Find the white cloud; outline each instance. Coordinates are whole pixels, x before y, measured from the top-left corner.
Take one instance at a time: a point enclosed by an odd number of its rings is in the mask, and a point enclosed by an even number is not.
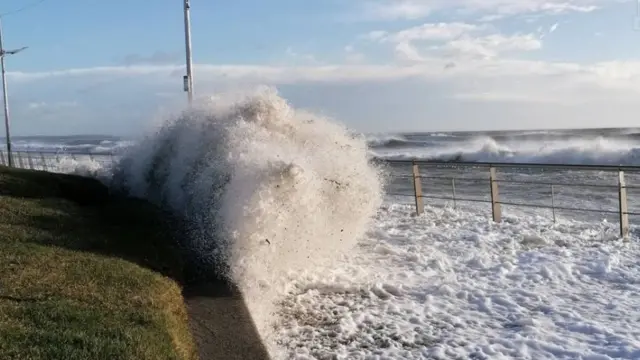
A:
[[[412,0],[396,0],[394,1],[373,2],[368,4],[365,8],[364,17],[370,19],[388,20],[405,19],[416,19],[426,17],[432,10],[431,5],[427,2],[423,2]]]
[[[376,31],[372,31],[366,34],[359,36],[359,39],[373,41],[377,41],[381,40],[388,34],[387,31],[377,30]]]
[[[317,66],[242,66],[197,64],[195,68],[196,84],[203,88],[212,83],[231,87],[234,83],[255,84],[291,85],[324,83],[341,84],[372,82],[384,82],[411,79],[427,82],[446,81],[456,84],[480,83],[498,85],[512,82],[538,84],[540,93],[545,93],[551,88],[572,88],[579,99],[581,86],[588,86],[594,89],[607,90],[613,89],[631,91],[637,96],[640,92],[640,61],[613,61],[591,64],[565,63],[495,58],[487,60],[460,59],[452,61],[445,58],[423,56],[420,63],[409,65],[398,64],[376,65],[365,64],[355,65],[341,64]],[[7,73],[13,86],[34,89],[32,82],[61,84],[68,83],[71,76],[77,82],[86,85],[104,77],[122,76],[133,83],[137,82],[159,88],[151,94],[163,93],[167,86],[180,89],[182,66],[148,66],[144,67],[102,67],[31,73]],[[522,48],[526,42],[495,40],[491,43],[496,48]],[[30,104],[31,109],[47,105],[70,106],[78,103],[74,102],[44,103]],[[125,90],[121,83],[109,84],[110,89]]]
[[[196,82],[212,80],[228,82],[241,81],[261,82],[283,84],[302,82],[317,82],[381,80],[403,76],[412,76],[417,73],[411,68],[399,68],[394,65],[315,65],[287,66],[249,65],[223,65],[195,64],[194,77]],[[40,72],[7,72],[10,80],[20,83],[27,83],[49,79],[77,79],[92,80],[117,77],[121,79],[130,79],[134,77],[158,83],[165,83],[180,82],[184,67],[169,65],[150,65],[146,66],[118,66],[70,69]]]
[[[373,39],[381,43],[390,43],[394,45],[394,50],[397,58],[402,61],[419,62],[424,60],[426,56],[438,55],[451,58],[470,57],[490,58],[499,56],[500,54],[518,51],[530,51],[542,48],[541,36],[537,36],[533,34],[520,34],[506,35],[498,33],[486,33],[493,28],[487,26],[455,22],[453,23],[428,23],[417,26],[393,33],[380,34],[376,32],[374,37],[370,32],[365,38]]]
[[[161,51],[157,51],[153,53],[148,55],[140,54],[129,54],[123,57],[119,62],[123,65],[129,65],[152,64],[172,64],[179,63],[183,56],[179,53]]]
[[[365,59],[365,55],[360,52],[358,52],[352,45],[348,45],[344,47],[345,57],[345,61],[349,64],[359,64],[364,63]]]
[[[398,60],[405,62],[411,62],[415,63],[416,62],[420,63],[425,61],[425,57],[422,56],[417,48],[413,46],[411,42],[407,41],[399,42],[395,47],[395,55]]]
[[[77,107],[78,103],[75,101],[61,101],[59,102],[32,102],[28,103],[28,108],[32,110],[43,110],[47,111],[60,109],[65,108],[70,108]]]
[[[290,60],[295,64],[317,64],[321,63],[311,54],[296,52],[292,47],[287,47],[286,52],[285,50],[286,57]]]
[[[603,5],[610,4],[612,0],[371,0],[365,2],[364,16],[366,19],[387,20],[408,19],[413,20],[423,18],[437,11],[448,10],[454,10],[463,12],[480,14],[483,21],[494,21],[510,15],[539,13],[554,14],[559,14],[573,12],[590,12],[596,10]]]
[[[528,51],[540,49],[542,45],[541,41],[532,34],[507,36],[500,34],[493,34],[491,35],[476,38],[467,36],[451,41],[444,46],[445,51],[449,52],[454,56],[478,56],[484,58],[489,58],[496,57],[501,54],[514,51]]]
[[[490,15],[485,15],[479,18],[478,21],[481,22],[492,22],[503,19],[506,16],[503,14],[488,14]]]
[[[437,130],[470,130],[484,128],[578,127],[597,124],[597,117],[607,113],[607,109],[616,108],[616,117],[609,120],[608,125],[630,126],[636,119],[632,113],[622,113],[622,109],[633,109],[640,94],[640,62],[603,62],[590,65],[496,58],[482,60],[461,58],[455,60],[423,55],[416,63],[379,65],[363,64],[354,65],[342,64],[320,66],[241,66],[198,64],[195,68],[196,96],[264,84],[276,86],[298,106],[320,110],[358,129],[366,131]],[[184,103],[185,96],[181,88],[182,67],[165,66],[128,67],[72,69],[51,72],[29,73],[9,73],[12,91],[12,106],[17,133],[48,131],[71,132],[132,132],[154,117],[161,107],[170,108]],[[60,108],[41,117],[28,112],[46,105],[31,105],[20,100],[28,98],[34,103],[54,104],[48,99],[61,97],[72,98],[83,106]],[[76,92],[78,88],[89,87],[94,83],[99,85],[83,93]],[[103,78],[120,78],[115,82],[102,83]],[[56,129],[50,128],[51,121],[56,121]]]
[[[373,39],[377,38],[384,42],[392,42],[396,43],[419,40],[434,40],[438,41],[449,40],[457,38],[464,34],[485,29],[485,27],[466,23],[454,22],[452,23],[427,23],[407,29],[391,34],[385,34],[381,36],[371,36],[371,32],[369,38]]]
[[[478,92],[464,93],[455,93],[452,98],[465,101],[469,100],[473,101],[490,102],[504,102],[527,103],[538,103],[542,104],[546,103],[567,104],[567,102],[559,99],[551,94],[545,97],[541,96],[528,96],[527,94],[507,92],[483,91],[476,91]]]
[[[538,27],[537,32],[539,35],[540,40],[541,40],[555,32],[558,28],[559,27],[559,23],[557,22],[552,25],[551,25],[547,31],[544,30],[542,26]]]

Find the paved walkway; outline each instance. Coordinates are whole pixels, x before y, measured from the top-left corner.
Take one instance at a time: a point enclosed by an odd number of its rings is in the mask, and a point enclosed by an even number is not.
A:
[[[190,285],[183,291],[190,319],[191,330],[195,340],[201,360],[269,360],[268,353],[261,340],[244,302],[240,294],[231,290],[227,284],[219,281],[213,281],[198,285]]]

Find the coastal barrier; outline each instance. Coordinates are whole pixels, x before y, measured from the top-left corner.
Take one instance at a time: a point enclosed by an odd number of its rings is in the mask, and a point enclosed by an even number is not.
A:
[[[557,211],[578,212],[588,212],[600,214],[615,214],[619,223],[620,237],[627,239],[630,231],[629,216],[640,216],[640,211],[630,211],[628,191],[640,190],[640,186],[628,183],[628,179],[633,179],[636,184],[640,184],[640,166],[536,164],[512,163],[452,162],[441,162],[406,160],[384,160],[394,169],[392,178],[410,180],[412,191],[401,192],[393,191],[388,194],[393,196],[413,198],[417,215],[423,213],[426,200],[444,200],[451,201],[454,207],[460,202],[486,203],[490,209],[493,221],[501,222],[503,218],[503,206],[550,209],[555,223]],[[586,200],[604,200],[600,194],[612,189],[616,195],[616,208],[565,206],[557,204],[557,187],[591,189],[574,192],[573,198],[577,198],[581,195]],[[519,191],[529,191],[539,188],[531,197],[538,201],[516,201],[502,200],[501,195],[502,187],[511,185],[520,185]],[[460,183],[475,182],[474,193],[483,191],[489,196],[482,198],[461,196],[457,191]],[[440,185],[428,193],[424,191],[431,186],[431,181],[440,181]],[[446,195],[443,183],[448,183],[449,190]],[[538,191],[542,187],[548,190],[543,192]],[[549,201],[539,201],[544,198]]]
[[[386,191],[389,196],[410,199],[415,206],[415,213],[421,215],[429,201],[447,201],[455,207],[462,203],[486,204],[494,222],[503,222],[503,207],[549,209],[555,223],[558,212],[580,212],[614,216],[619,224],[619,233],[622,238],[628,238],[630,230],[630,217],[640,216],[640,190],[635,197],[629,193],[640,189],[640,166],[586,165],[461,162],[442,162],[407,160],[380,160],[390,171],[391,184]],[[45,151],[29,150],[12,152],[14,166],[19,168],[57,172],[68,172],[79,166],[97,167],[113,165],[118,154],[65,151]],[[0,165],[8,165],[7,152],[0,151]],[[577,199],[583,198],[584,202],[597,203],[597,207],[583,207]],[[629,207],[637,203],[638,211]],[[567,206],[562,199],[571,200]],[[575,190],[567,194],[567,188]],[[508,199],[510,195],[518,200]]]
[[[56,172],[65,172],[66,169],[80,163],[85,163],[99,165],[109,165],[114,163],[116,156],[111,153],[97,153],[64,151],[47,151],[30,150],[26,151],[12,151],[11,155],[14,167],[26,169]],[[0,150],[0,165],[8,165],[9,161],[7,152]]]

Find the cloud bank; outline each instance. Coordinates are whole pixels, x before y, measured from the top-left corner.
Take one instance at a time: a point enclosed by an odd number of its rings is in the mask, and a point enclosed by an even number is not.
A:
[[[383,0],[359,2],[365,18],[376,21],[371,30],[345,42],[342,53],[325,60],[318,54],[300,54],[291,46],[282,58],[298,60],[289,65],[258,64],[246,65],[196,63],[195,84],[197,95],[205,96],[220,91],[235,91],[262,85],[276,86],[296,106],[308,108],[336,118],[357,130],[368,132],[424,131],[570,127],[635,126],[634,104],[640,96],[640,61],[566,62],[546,59],[538,54],[544,51],[546,42],[564,27],[556,19],[532,32],[500,26],[501,19],[535,14],[549,16],[572,14],[576,16],[595,11],[613,2],[597,0]],[[183,65],[173,63],[175,55],[160,51],[150,55],[130,55],[119,65],[29,72],[9,71],[15,126],[20,133],[32,133],[51,126],[51,122],[57,121],[65,124],[54,128],[60,132],[92,132],[123,133],[140,131],[150,119],[181,107],[185,101],[182,85]],[[453,21],[432,20],[433,14],[444,11],[459,15]],[[398,19],[412,19],[401,28]]]

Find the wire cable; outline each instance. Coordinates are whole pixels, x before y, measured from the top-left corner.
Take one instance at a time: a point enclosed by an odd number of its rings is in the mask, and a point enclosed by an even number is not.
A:
[[[43,3],[48,0],[40,0],[33,2],[23,6],[23,7],[10,11],[3,13],[0,14],[0,18],[3,17],[16,14],[31,8],[39,5]]]

